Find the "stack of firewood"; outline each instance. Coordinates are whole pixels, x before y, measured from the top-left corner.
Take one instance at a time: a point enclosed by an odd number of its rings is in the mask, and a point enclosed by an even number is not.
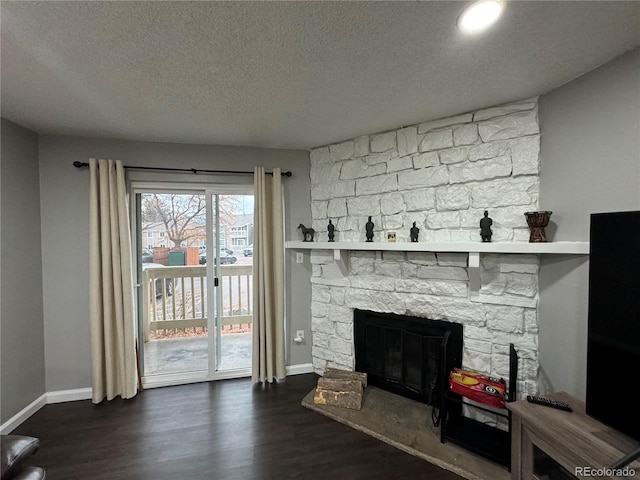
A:
[[[323,377],[319,378],[315,392],[314,399],[315,404],[329,405],[360,410],[362,406],[363,391],[367,384],[367,373],[354,372],[332,368],[326,368]]]

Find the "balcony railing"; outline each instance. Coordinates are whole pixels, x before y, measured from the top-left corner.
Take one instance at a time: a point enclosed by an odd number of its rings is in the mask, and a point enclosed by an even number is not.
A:
[[[206,266],[165,266],[144,268],[142,278],[144,339],[148,342],[151,332],[172,331],[188,333],[189,329],[207,329],[208,324],[207,307]],[[252,265],[222,265],[219,287],[222,316],[219,320],[221,326],[242,326],[249,327],[252,323],[252,302],[253,286]]]

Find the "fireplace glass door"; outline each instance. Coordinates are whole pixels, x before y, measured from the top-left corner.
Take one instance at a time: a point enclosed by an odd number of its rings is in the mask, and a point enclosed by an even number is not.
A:
[[[455,366],[460,366],[462,351],[462,325],[421,318],[356,310],[354,314],[355,330],[356,371],[367,372],[370,384],[419,401],[433,405],[437,404],[445,380],[443,376]]]

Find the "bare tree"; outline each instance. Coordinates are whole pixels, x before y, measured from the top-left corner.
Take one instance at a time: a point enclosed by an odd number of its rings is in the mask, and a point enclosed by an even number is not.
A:
[[[204,195],[192,194],[143,194],[142,199],[142,212],[143,231],[153,229],[161,225],[165,228],[166,235],[176,248],[186,244],[206,238],[206,203]],[[220,195],[220,224],[225,225],[232,225],[234,220],[234,214],[238,212],[239,206],[236,196]]]
[[[180,247],[185,242],[192,239],[204,238],[205,233],[205,212],[206,204],[204,195],[166,194],[145,194],[142,200],[142,221],[146,223],[146,229],[152,229],[160,225],[164,226],[166,234],[175,247]]]

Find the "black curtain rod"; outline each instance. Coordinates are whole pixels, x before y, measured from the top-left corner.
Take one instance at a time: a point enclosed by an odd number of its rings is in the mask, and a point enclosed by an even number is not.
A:
[[[241,171],[219,170],[176,168],[151,167],[129,166],[124,166],[125,169],[142,170],[167,171],[182,172],[187,172],[196,174],[200,173],[213,174],[238,174],[253,175],[255,172]],[[79,168],[88,167],[90,163],[74,161],[72,166]],[[281,172],[281,176],[291,177],[292,173],[291,171]],[[272,172],[264,172],[268,175],[272,175]]]

